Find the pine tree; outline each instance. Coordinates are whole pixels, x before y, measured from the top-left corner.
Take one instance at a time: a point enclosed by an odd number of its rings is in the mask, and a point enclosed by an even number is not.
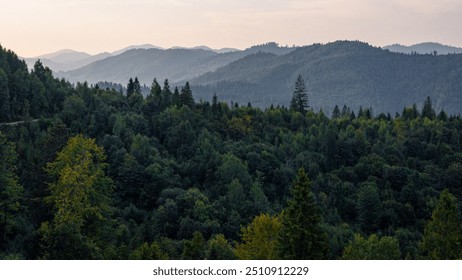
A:
[[[172,92],[171,92],[169,83],[168,79],[165,79],[163,87],[161,93],[161,107],[164,108],[165,108],[171,105],[172,101]]]
[[[294,89],[292,94],[292,98],[291,102],[290,107],[292,110],[297,111],[303,114],[304,114],[309,106],[308,105],[308,98],[307,94],[306,87],[303,77],[300,75],[298,75],[297,80],[296,78]]]
[[[282,215],[282,225],[279,240],[279,254],[281,259],[325,259],[328,251],[327,235],[322,229],[320,225],[321,217],[311,189],[311,183],[304,170],[300,169],[293,185],[292,197]]]
[[[139,94],[141,94],[141,88],[140,83],[137,77],[135,77],[135,79],[133,83],[134,91],[134,93]]]
[[[433,209],[431,220],[426,225],[424,231],[424,236],[421,245],[422,254],[425,258],[434,259],[450,260],[462,258],[462,224],[457,200],[448,190],[444,190],[441,194],[434,210]]]
[[[127,85],[127,89],[126,91],[127,97],[131,96],[135,91],[135,86],[132,78],[130,78],[128,83]]]
[[[190,82],[186,82],[185,86],[182,88],[181,93],[179,96],[181,105],[185,105],[191,108],[194,106],[194,101],[191,89],[189,83]]]
[[[426,117],[430,119],[434,119],[436,117],[436,113],[435,112],[432,105],[432,101],[430,97],[428,96],[425,101],[424,104],[422,111],[422,117]]]
[[[175,86],[174,91],[172,95],[172,105],[180,106],[180,94],[177,86],[176,88]]]
[[[160,86],[158,83],[156,78],[154,78],[150,89],[150,93],[147,95],[146,100],[145,115],[149,116],[154,112],[158,110],[159,110],[160,106],[161,90]]]
[[[156,100],[158,101],[160,98],[161,92],[161,88],[156,78],[154,78],[150,89],[150,96]]]
[[[335,119],[340,118],[341,116],[340,110],[338,106],[336,104],[335,106],[332,113],[332,118]]]

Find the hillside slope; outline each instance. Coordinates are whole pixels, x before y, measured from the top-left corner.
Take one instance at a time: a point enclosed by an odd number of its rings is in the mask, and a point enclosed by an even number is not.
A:
[[[255,106],[266,107],[272,104],[289,105],[293,83],[297,75],[301,74],[306,82],[311,106],[317,109],[322,108],[330,112],[335,105],[347,105],[356,110],[360,106],[373,108],[375,112],[395,112],[406,106],[410,106],[414,103],[420,104],[427,96],[431,97],[437,110],[443,109],[452,113],[460,113],[462,106],[462,55],[409,55],[390,52],[360,42],[339,41],[323,45],[318,44],[300,48],[287,54],[279,56],[260,53],[245,57],[213,72],[207,73],[191,81],[194,86],[196,96],[208,100],[215,93],[222,99],[246,104],[250,101]]]

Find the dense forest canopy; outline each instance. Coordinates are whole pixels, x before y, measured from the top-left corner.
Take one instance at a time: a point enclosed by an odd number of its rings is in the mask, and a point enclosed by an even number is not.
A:
[[[4,259],[259,259],[304,258],[329,259],[461,259],[462,232],[460,210],[462,195],[462,117],[435,111],[430,97],[422,101],[425,105],[405,108],[398,115],[382,114],[376,116],[368,106],[355,111],[339,103],[332,112],[315,111],[306,106],[289,109],[284,107],[254,108],[251,104],[223,103],[215,96],[209,101],[195,102],[189,82],[180,88],[170,86],[168,80],[160,82],[154,79],[148,96],[142,96],[138,78],[130,79],[126,92],[82,83],[73,86],[64,80],[55,79],[49,69],[37,62],[30,74],[25,64],[12,51],[0,50],[0,257]],[[293,240],[301,240],[300,246],[294,246]]]

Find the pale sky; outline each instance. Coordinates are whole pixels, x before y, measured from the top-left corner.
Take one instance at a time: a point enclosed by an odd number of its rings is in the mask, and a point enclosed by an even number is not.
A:
[[[131,45],[148,43],[166,48],[177,46],[191,47],[199,45],[206,45],[213,48],[232,47],[242,49],[257,44],[273,41],[283,45],[309,45],[315,43],[324,43],[343,39],[364,41],[376,46],[382,46],[394,43],[409,44],[432,41],[462,47],[462,0],[197,0],[0,0],[0,44],[5,48],[11,49],[21,56],[27,57],[39,55],[63,49],[73,49],[94,54],[105,51],[114,51]]]

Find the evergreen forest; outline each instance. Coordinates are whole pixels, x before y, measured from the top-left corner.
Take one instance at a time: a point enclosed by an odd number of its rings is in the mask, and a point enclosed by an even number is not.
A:
[[[398,114],[374,114],[373,108],[363,107],[354,111],[340,103],[330,112],[312,110],[302,75],[297,78],[291,103],[286,106],[273,106],[263,109],[244,104],[222,102],[215,94],[211,100],[195,100],[189,82],[180,87],[171,87],[168,81],[153,80],[148,96],[142,95],[139,80],[134,76],[123,91],[84,83],[73,84],[54,77],[52,71],[37,61],[31,71],[13,52],[0,48],[0,259],[325,259],[462,259],[462,223],[460,214],[462,195],[462,117],[441,111],[435,112],[431,99],[422,100],[424,105],[401,108]]]

